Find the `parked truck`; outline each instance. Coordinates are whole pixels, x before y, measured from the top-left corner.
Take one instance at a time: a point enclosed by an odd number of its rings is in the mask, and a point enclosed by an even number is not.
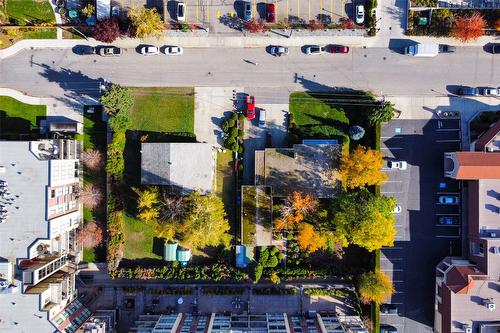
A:
[[[405,48],[405,54],[410,56],[421,57],[434,57],[438,55],[439,53],[439,45],[437,44],[419,44],[421,43],[414,45],[410,45]]]

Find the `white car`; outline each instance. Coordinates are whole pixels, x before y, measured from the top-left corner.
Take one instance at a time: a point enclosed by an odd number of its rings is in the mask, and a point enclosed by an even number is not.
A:
[[[311,45],[307,47],[306,46],[305,52],[306,54],[311,55],[316,55],[325,53],[325,47],[322,47],[318,45]]]
[[[397,214],[402,212],[402,208],[400,204],[396,204],[395,208],[393,209],[392,213]]]
[[[392,169],[406,170],[407,168],[407,162],[405,161],[390,161],[388,162],[388,166],[391,170]]]
[[[289,50],[288,47],[278,46],[274,46],[270,48],[270,53],[275,56],[287,55],[289,54]]]
[[[356,8],[355,16],[355,20],[356,24],[363,24],[365,19],[365,15],[364,6],[362,5],[358,5],[354,8]]]
[[[183,53],[183,48],[178,46],[167,46],[166,48],[165,46],[165,51],[164,51],[166,55],[182,55]]]
[[[178,2],[177,5],[177,12],[176,14],[178,23],[179,22],[185,22],[185,11],[186,13],[185,3],[181,2]]]
[[[159,53],[159,48],[155,46],[145,46],[141,48],[140,53],[143,55],[158,55]]]
[[[481,95],[486,96],[499,96],[500,94],[500,89],[492,88],[485,88],[480,91]]]

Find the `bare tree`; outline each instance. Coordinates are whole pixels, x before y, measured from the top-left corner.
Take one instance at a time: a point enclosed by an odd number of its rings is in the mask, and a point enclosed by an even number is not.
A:
[[[88,150],[81,153],[80,159],[84,166],[93,171],[96,171],[104,167],[104,162],[103,155],[99,150],[95,149],[91,149],[93,150]]]
[[[103,195],[102,190],[92,184],[87,184],[89,185],[84,186],[80,193],[80,198],[84,205],[92,209],[96,207],[101,203],[103,199]]]
[[[104,232],[102,227],[94,221],[89,222],[81,229],[77,233],[77,241],[85,247],[90,248],[95,247],[101,244],[103,240],[104,236]]]
[[[186,202],[182,196],[176,196],[168,195],[164,190],[162,193],[162,197],[160,200],[161,204],[160,215],[160,219],[164,221],[169,221],[176,220],[182,217],[186,212]]]

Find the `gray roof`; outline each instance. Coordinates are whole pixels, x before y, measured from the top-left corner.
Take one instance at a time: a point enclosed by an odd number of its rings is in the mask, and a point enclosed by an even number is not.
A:
[[[5,172],[0,172],[0,179],[8,182],[8,188],[14,200],[11,205],[6,204],[6,200],[0,198],[0,204],[7,206],[8,216],[6,223],[0,224],[0,256],[16,264],[18,258],[26,258],[28,254],[28,246],[38,238],[48,238],[48,223],[45,218],[46,192],[49,176],[49,161],[38,160],[30,151],[30,142],[0,141],[0,166],[5,167]],[[53,332],[54,328],[47,319],[47,313],[39,311],[39,295],[21,294],[21,283],[17,281],[19,292],[12,294],[0,295],[0,331],[19,332]]]
[[[194,190],[199,190],[203,193],[210,192],[212,189],[214,170],[215,158],[212,146],[206,143],[142,143],[141,148],[141,183],[151,185],[162,185],[171,186],[179,190],[184,193]]]

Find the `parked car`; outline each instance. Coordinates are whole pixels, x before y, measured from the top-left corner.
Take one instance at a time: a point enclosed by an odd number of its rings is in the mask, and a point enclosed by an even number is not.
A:
[[[395,327],[388,325],[380,325],[380,333],[398,333],[398,331]]]
[[[246,96],[245,100],[246,108],[246,117],[250,120],[254,119],[255,117],[255,97],[253,96]]]
[[[347,53],[349,52],[349,48],[348,46],[340,45],[330,45],[326,47],[326,51],[330,53]]]
[[[99,55],[106,57],[119,56],[121,56],[122,52],[120,48],[113,46],[104,46],[99,48]]]
[[[455,225],[459,224],[458,222],[458,218],[454,216],[439,216],[438,220],[438,224],[441,225]]]
[[[325,47],[322,47],[318,45],[310,45],[312,46],[307,46],[305,50],[305,53],[309,55],[314,55],[323,54],[325,51]]]
[[[500,52],[500,43],[490,43],[485,46],[485,50],[490,53],[495,54],[499,54]]]
[[[86,45],[78,45],[74,47],[74,51],[76,54],[83,55],[89,55],[94,54],[96,53],[96,49],[97,48]]]
[[[449,45],[445,44],[439,44],[439,53],[452,53],[456,51],[456,47],[454,46]]]
[[[381,303],[380,308],[381,313],[388,314],[396,314],[398,313],[398,309],[396,305],[392,304],[382,304]]]
[[[360,25],[364,23],[365,17],[364,5],[357,5],[355,8],[355,20],[356,24]]]
[[[181,22],[185,22],[185,3],[183,2],[178,2],[177,5],[177,11],[176,15],[177,17],[177,21]]]
[[[140,49],[140,53],[144,55],[158,55],[159,53],[159,48],[155,46],[144,46]]]
[[[276,56],[287,55],[289,54],[289,50],[288,47],[278,46],[272,46],[270,49],[270,51],[271,55]]]
[[[459,204],[460,202],[460,200],[458,196],[439,196],[439,203],[444,204]]]
[[[252,13],[252,6],[251,2],[247,1],[246,0],[243,4],[244,8],[243,18],[246,22],[247,21],[251,20],[253,16]]]
[[[262,128],[265,127],[266,119],[266,111],[264,110],[260,110],[259,115],[259,119],[258,126]]]
[[[400,204],[396,204],[396,205],[392,212],[393,213],[397,214],[402,212],[402,206]]]
[[[267,3],[269,4],[266,4],[266,19],[268,23],[274,23],[276,18],[276,9],[275,4],[271,3]]]
[[[484,96],[499,96],[500,94],[500,89],[494,88],[483,88],[482,90],[481,88],[480,94]]]
[[[479,94],[479,90],[478,88],[468,87],[461,87],[458,92],[459,95],[468,96],[478,96]]]
[[[390,161],[388,162],[388,166],[391,170],[392,169],[406,170],[407,168],[407,162],[405,161]]]
[[[164,51],[165,53],[165,55],[182,55],[183,53],[183,48],[178,46],[167,46]]]

